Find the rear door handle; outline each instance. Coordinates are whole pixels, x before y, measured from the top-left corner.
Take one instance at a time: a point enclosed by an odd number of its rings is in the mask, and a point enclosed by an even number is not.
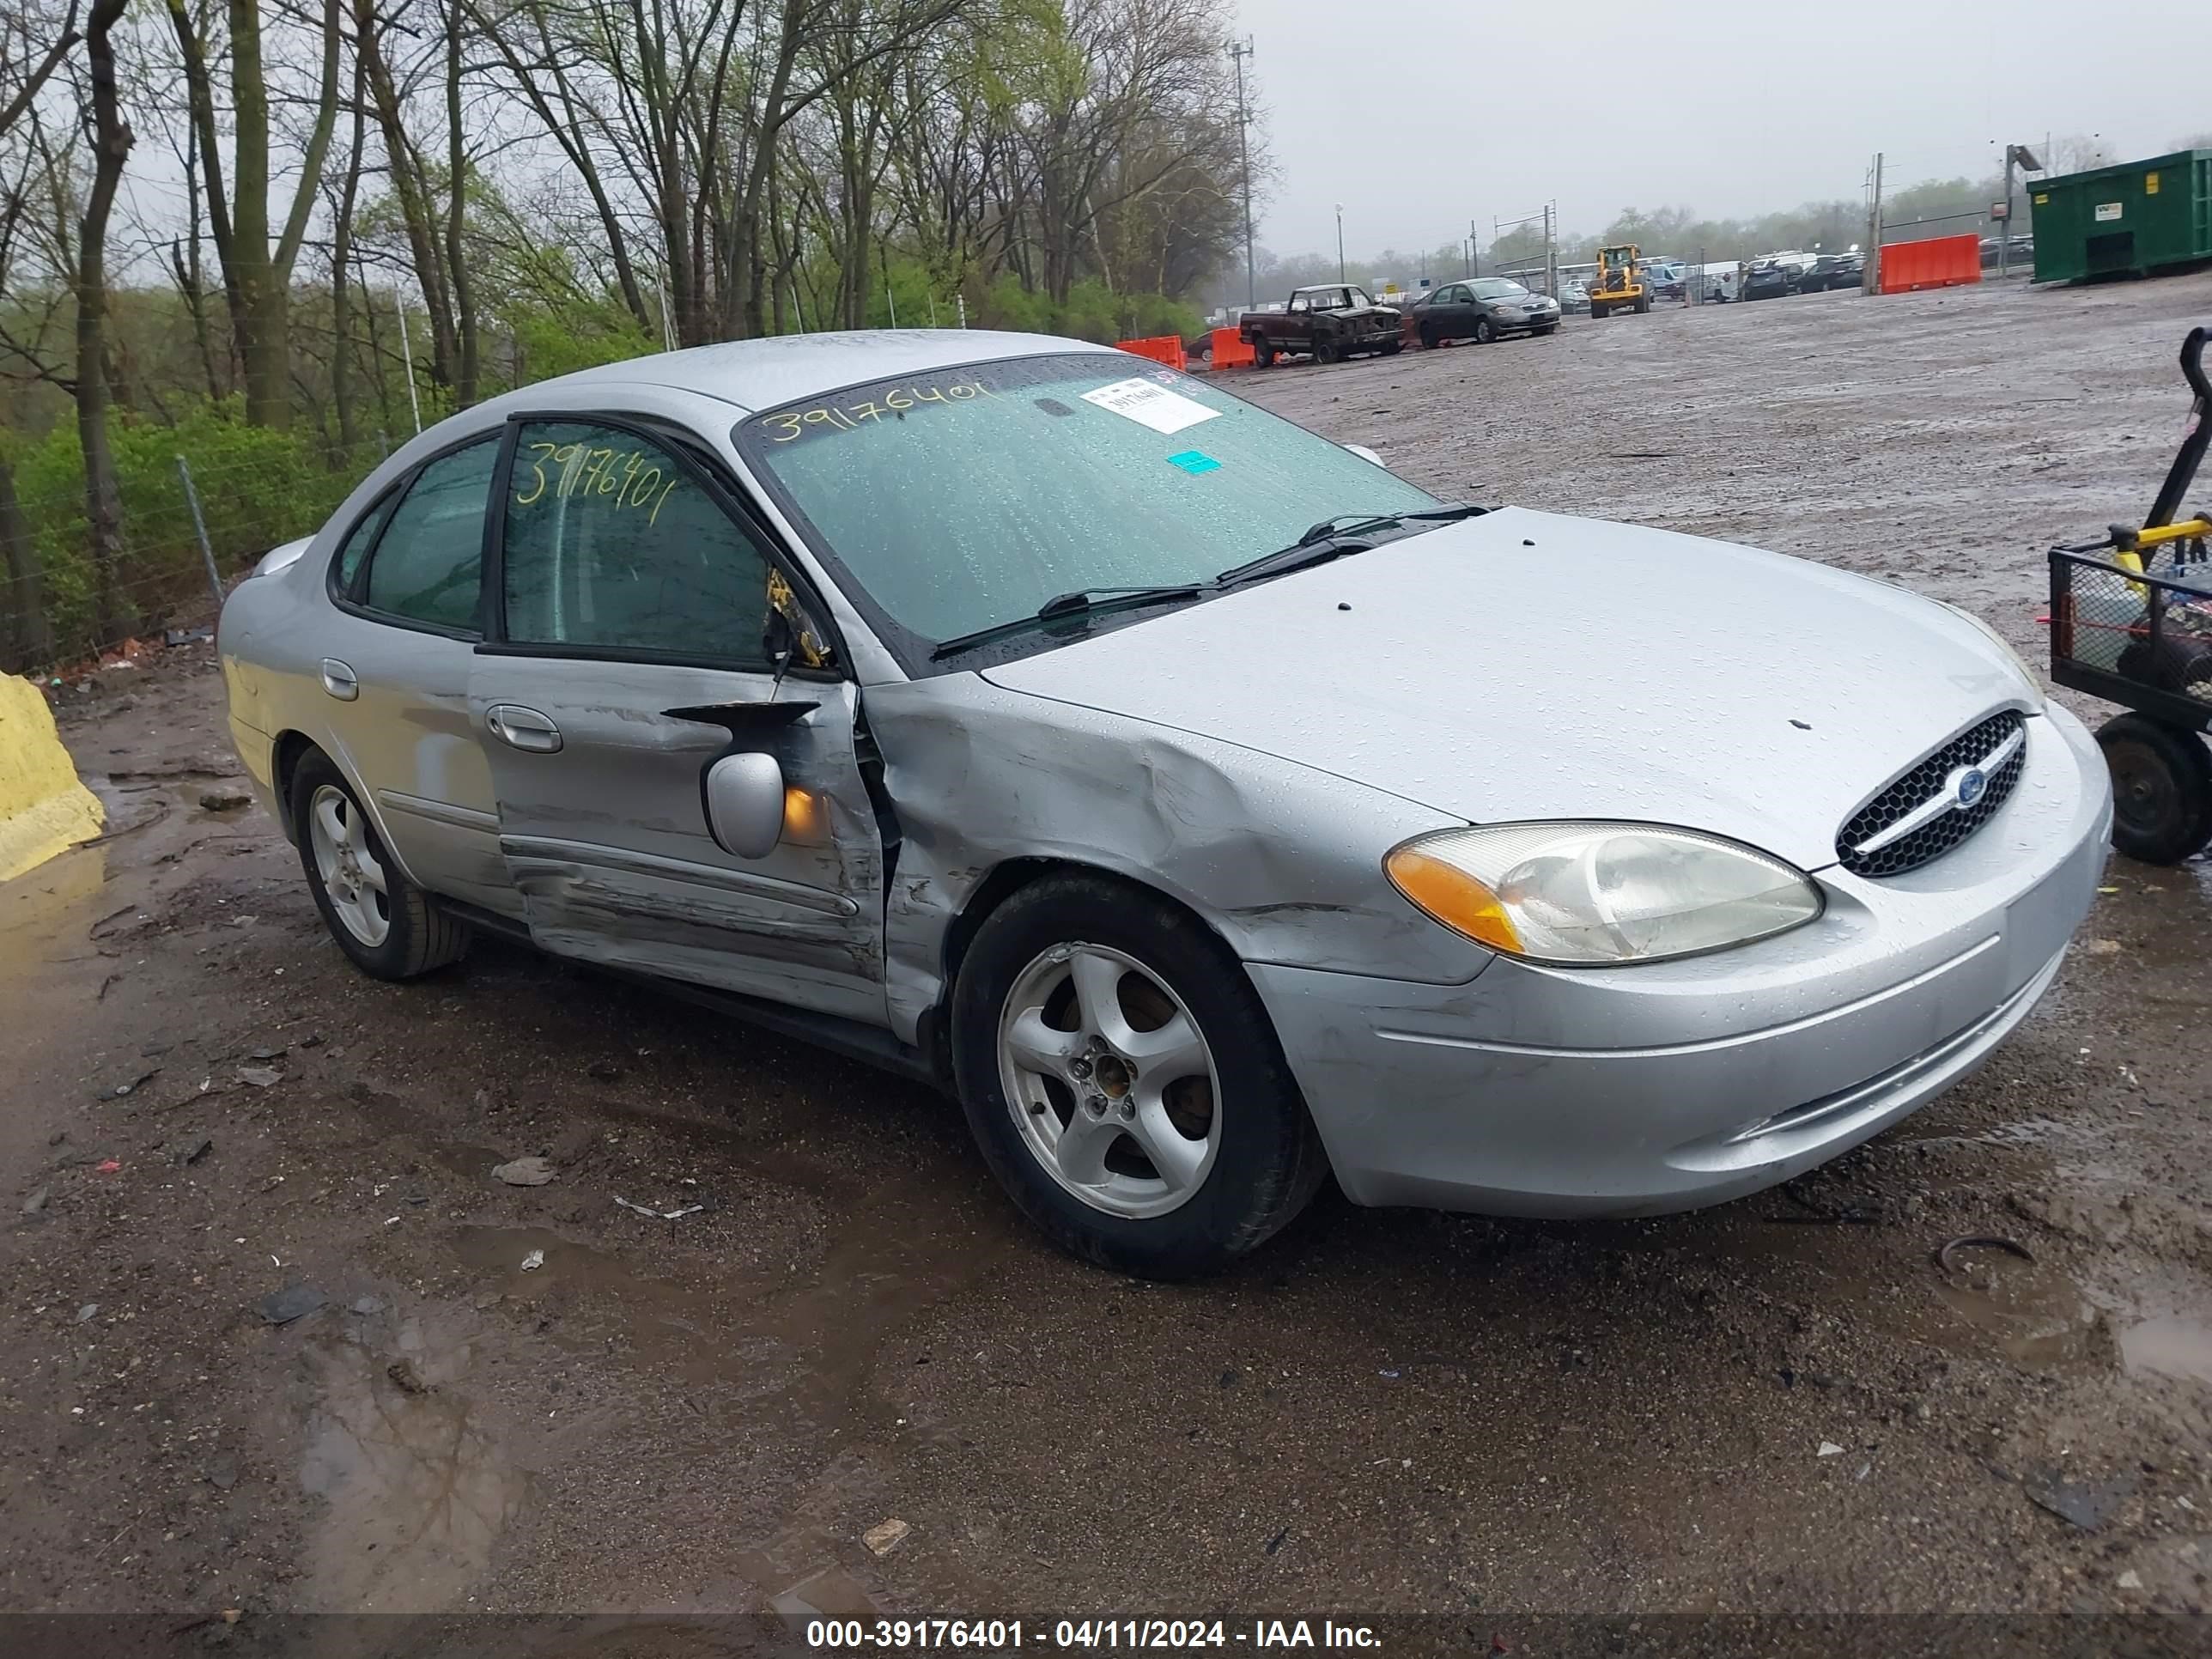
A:
[[[518,750],[547,754],[559,752],[564,744],[562,734],[551,719],[538,711],[518,705],[493,705],[487,713],[487,724],[493,735]]]
[[[359,689],[357,678],[349,665],[338,659],[325,657],[320,663],[320,678],[325,689],[329,695],[341,701],[353,701],[358,697]]]

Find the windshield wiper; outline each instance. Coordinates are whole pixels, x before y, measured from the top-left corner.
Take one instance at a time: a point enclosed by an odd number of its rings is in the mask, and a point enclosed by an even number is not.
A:
[[[1065,617],[1117,611],[1169,599],[1194,598],[1212,589],[1212,583],[1195,582],[1146,586],[1091,587],[1065,592],[1049,599],[1032,614],[944,641],[932,649],[931,660],[939,660],[977,646]]]
[[[1467,503],[1449,503],[1436,508],[1376,514],[1340,514],[1310,526],[1292,544],[1219,573],[1215,581],[1224,586],[1274,574],[1328,561],[1346,552],[1366,549],[1360,538],[1374,532],[1397,528],[1413,521],[1449,522],[1475,516],[1486,509]]]

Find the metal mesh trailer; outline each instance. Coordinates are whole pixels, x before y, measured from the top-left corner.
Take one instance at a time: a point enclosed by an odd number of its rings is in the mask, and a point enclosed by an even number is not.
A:
[[[2031,187],[2036,281],[2073,281],[2108,275],[2143,275],[2161,268],[2212,259],[2212,149],[2196,149],[2044,179]]]

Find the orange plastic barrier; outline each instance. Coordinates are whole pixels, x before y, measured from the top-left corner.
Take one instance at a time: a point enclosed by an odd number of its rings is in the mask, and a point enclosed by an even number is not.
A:
[[[1886,295],[1978,283],[1982,280],[1979,238],[1974,234],[1967,234],[1920,240],[1882,244],[1880,257],[1881,292]]]
[[[1237,327],[1225,327],[1211,331],[1210,367],[1215,370],[1251,366],[1255,362],[1255,353],[1252,346],[1243,338]]]
[[[1118,349],[1152,360],[1180,371],[1187,368],[1186,356],[1182,341],[1178,337],[1170,336],[1117,342]]]

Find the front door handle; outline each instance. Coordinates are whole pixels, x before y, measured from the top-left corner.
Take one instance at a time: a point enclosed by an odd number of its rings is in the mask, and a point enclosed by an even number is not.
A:
[[[492,705],[487,714],[487,725],[493,734],[513,748],[527,752],[549,754],[561,751],[564,742],[558,728],[550,718],[538,711],[518,705]]]
[[[349,665],[337,659],[325,658],[320,661],[320,676],[325,690],[334,698],[343,701],[354,701],[359,696],[359,687],[357,678]]]

